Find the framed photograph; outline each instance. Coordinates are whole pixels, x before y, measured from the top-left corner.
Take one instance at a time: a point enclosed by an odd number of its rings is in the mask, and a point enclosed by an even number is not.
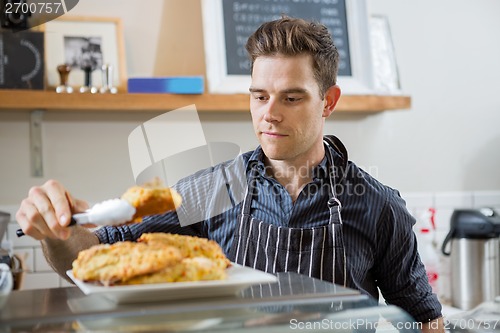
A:
[[[389,22],[386,16],[380,15],[372,15],[370,20],[372,48],[372,54],[374,73],[374,88],[377,93],[392,94],[402,94],[398,68],[395,53]]]
[[[103,64],[112,66],[113,85],[120,91],[126,91],[127,80],[126,75],[126,68],[122,26],[120,18],[82,17],[61,16],[55,20],[47,22],[44,27],[45,37],[46,78],[48,88],[54,88],[60,84],[60,79],[57,67],[65,63],[72,67],[68,77],[68,85],[78,88],[85,84],[84,67],[92,67],[91,84],[100,88],[103,84],[101,68]]]
[[[264,22],[280,18],[283,14],[293,17],[298,17],[322,23],[328,27],[340,55],[338,82],[343,92],[349,94],[366,94],[373,93],[373,72],[370,39],[370,25],[367,7],[367,0],[338,0],[312,1],[283,0],[278,2],[271,2],[267,0],[238,1],[234,0],[202,0],[203,26],[208,88],[211,93],[247,93],[250,85],[250,64],[245,47],[248,37]]]

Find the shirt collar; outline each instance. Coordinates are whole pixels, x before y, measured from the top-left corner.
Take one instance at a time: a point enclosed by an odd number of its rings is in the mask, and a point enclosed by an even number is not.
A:
[[[247,167],[247,171],[249,171],[253,165],[256,165],[258,171],[260,175],[264,176],[265,174],[264,155],[264,153],[260,145],[253,151],[248,161]]]
[[[325,155],[322,160],[318,165],[313,168],[313,178],[325,179],[328,178],[328,173],[329,175],[328,168],[328,160],[325,153]],[[325,145],[325,149],[329,149],[329,147]]]
[[[256,165],[258,172],[261,176],[266,176],[265,171],[266,170],[264,162],[264,153],[260,144],[253,152],[248,160],[247,169],[248,172],[252,166]],[[327,179],[329,174],[328,169],[328,160],[325,153],[325,155],[319,164],[313,168],[313,178]],[[327,145],[325,145],[325,149],[332,149]]]

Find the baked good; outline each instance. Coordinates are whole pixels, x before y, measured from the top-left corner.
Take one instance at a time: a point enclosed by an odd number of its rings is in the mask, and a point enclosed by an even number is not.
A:
[[[159,233],[145,233],[135,242],[126,241],[113,244],[100,244],[80,252],[77,259],[73,263],[73,274],[75,278],[88,282],[96,282],[105,285],[119,285],[209,280],[220,280],[226,278],[226,268],[231,265],[219,245],[214,241],[198,237]]]
[[[184,282],[210,280],[222,280],[226,278],[226,272],[214,261],[204,257],[195,257],[193,258],[184,258],[177,264],[169,266],[162,270],[154,273],[140,275],[128,280],[118,282],[119,285],[144,284],[174,282]]]
[[[109,285],[121,281],[125,281],[137,276],[160,271],[166,267],[174,265],[178,263],[182,260],[181,252],[174,247],[153,245],[126,241],[113,244],[100,244],[80,252],[77,258],[73,263],[73,275],[77,278],[84,281],[98,281],[105,285]]]
[[[141,235],[137,242],[146,243],[152,245],[157,245],[162,244],[165,246],[171,246],[180,250],[183,258],[193,258],[202,257],[207,258],[217,264],[217,267],[224,269],[230,265],[230,262],[225,255],[218,243],[212,240],[209,240],[205,238],[166,233],[146,233]]]
[[[121,198],[129,203],[136,208],[136,212],[133,217],[133,222],[141,222],[144,216],[159,214],[174,210],[180,206],[182,202],[181,196],[174,190],[170,188],[161,186],[132,186],[122,196]]]

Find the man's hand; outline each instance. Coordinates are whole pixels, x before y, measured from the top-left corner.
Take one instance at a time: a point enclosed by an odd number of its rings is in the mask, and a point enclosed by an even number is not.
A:
[[[30,236],[38,240],[42,240],[48,238],[65,240],[69,238],[71,228],[67,228],[73,213],[82,212],[88,208],[88,203],[73,198],[57,180],[49,180],[41,186],[33,187],[29,190],[28,197],[22,201],[19,209],[16,214],[16,219],[25,234]]]
[[[440,317],[427,323],[422,323],[422,332],[425,333],[445,333],[443,319],[444,318]]]

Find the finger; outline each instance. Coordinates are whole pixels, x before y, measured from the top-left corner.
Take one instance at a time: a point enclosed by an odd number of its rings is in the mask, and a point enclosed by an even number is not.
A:
[[[21,228],[25,234],[38,240],[41,240],[48,237],[38,229],[37,225],[41,223],[45,224],[38,211],[31,202],[27,199],[22,201],[19,209],[16,214],[16,219]]]
[[[31,215],[27,215],[33,225],[43,234],[51,238],[57,238],[66,239],[69,235],[65,227],[61,226],[57,217],[51,200],[48,195],[46,187],[33,187],[29,193],[29,198],[36,209],[36,212],[30,212]]]
[[[72,212],[74,213],[78,213],[86,211],[88,208],[89,210],[89,205],[87,201],[72,198],[68,192],[68,195],[72,204]]]
[[[47,221],[52,228],[56,230],[63,230],[58,227],[66,227],[70,222],[71,217],[72,213],[72,204],[70,195],[60,183],[54,180],[49,180],[43,186],[50,204],[55,220]],[[54,223],[57,222],[57,225]]]

